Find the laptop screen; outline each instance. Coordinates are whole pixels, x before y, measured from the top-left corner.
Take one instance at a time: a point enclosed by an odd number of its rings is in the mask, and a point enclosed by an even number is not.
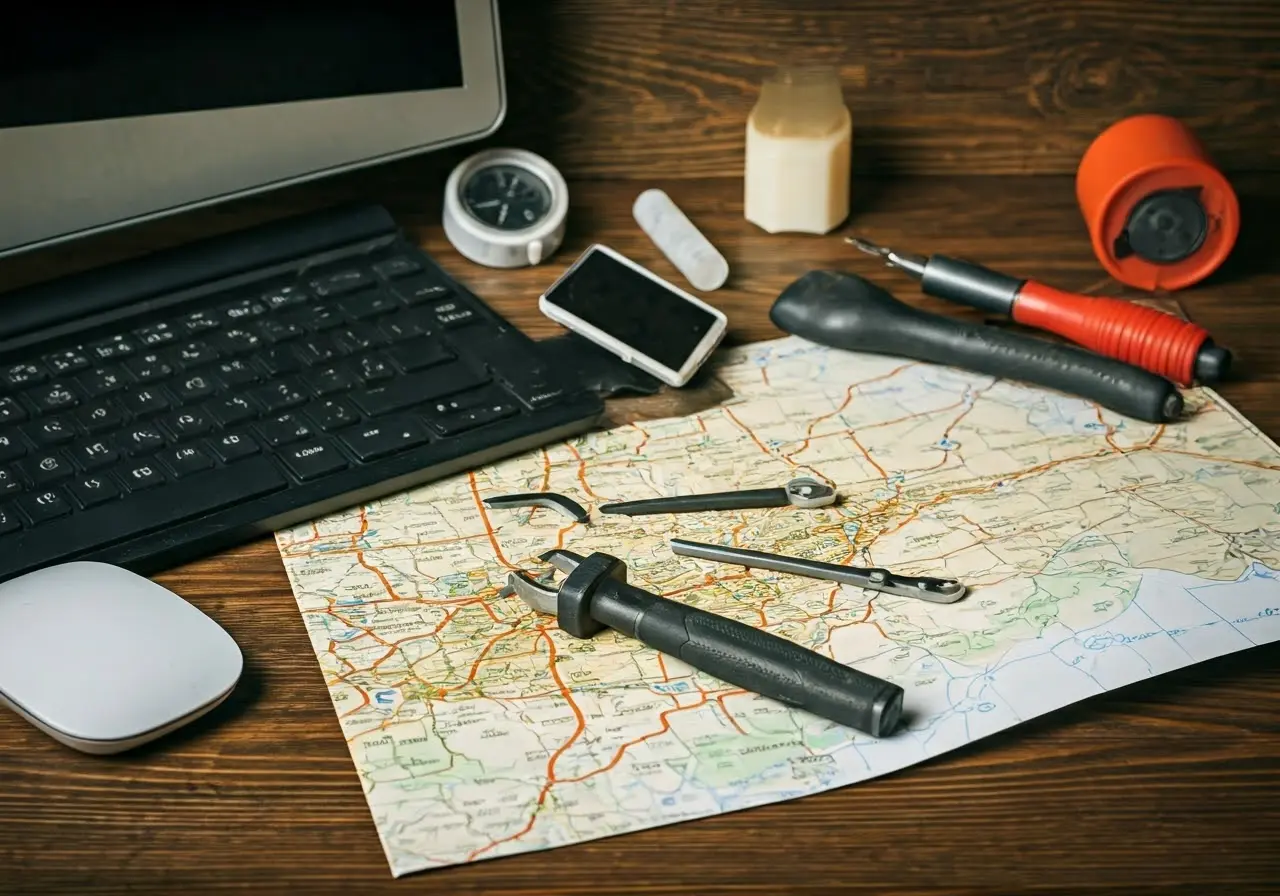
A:
[[[420,3],[157,5],[122,9],[110,4],[39,4],[25,8],[0,45],[0,128],[20,127],[464,86],[455,3],[426,0]]]

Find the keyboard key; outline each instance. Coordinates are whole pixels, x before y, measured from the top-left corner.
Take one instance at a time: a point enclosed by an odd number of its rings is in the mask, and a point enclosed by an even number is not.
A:
[[[259,371],[248,364],[245,360],[238,358],[221,361],[212,368],[213,373],[224,385],[233,388],[260,381],[262,377]]]
[[[76,406],[80,402],[78,392],[69,381],[59,381],[38,387],[27,393],[32,402],[43,412],[49,412],[61,410]],[[0,416],[0,422],[4,422],[4,418]]]
[[[19,405],[15,399],[7,397],[0,397],[0,423],[12,423],[21,421],[27,418],[27,412]]]
[[[323,432],[331,432],[354,424],[359,421],[359,414],[345,402],[339,399],[330,399],[325,401],[314,403],[305,409],[306,416],[318,426]]]
[[[484,384],[487,379],[465,364],[456,362],[435,367],[428,372],[413,374],[397,378],[382,386],[353,392],[350,397],[365,414],[375,417],[421,404]]]
[[[274,320],[264,320],[256,323],[256,331],[267,341],[273,343],[285,342],[306,335],[303,329],[298,323]]]
[[[127,374],[123,368],[113,367],[93,369],[79,377],[80,384],[86,393],[91,397],[98,397],[116,391],[133,382],[132,378]]]
[[[514,404],[505,402],[486,405],[444,417],[434,418],[429,421],[433,429],[443,436],[452,436],[513,415],[518,411]]]
[[[91,363],[87,355],[78,349],[67,349],[44,357],[45,364],[58,376],[76,372],[90,367]]]
[[[451,360],[456,356],[437,340],[419,338],[392,347],[386,352],[389,359],[404,372],[409,373]]]
[[[269,309],[266,303],[258,299],[243,299],[221,309],[222,315],[229,321],[236,324],[258,317],[267,313]]]
[[[396,371],[386,359],[375,355],[362,357],[352,362],[353,368],[360,379],[367,384],[390,379],[396,375]]]
[[[174,350],[174,357],[183,367],[190,368],[212,363],[217,360],[219,356],[217,350],[208,342],[201,340],[185,342]],[[223,333],[214,335],[224,336],[227,334]]]
[[[214,454],[224,463],[229,464],[257,454],[260,450],[258,444],[248,435],[241,433],[226,433],[212,440],[211,445]]]
[[[388,280],[403,277],[420,271],[422,266],[417,260],[403,256],[397,256],[374,264],[373,269],[376,274]]]
[[[77,411],[75,417],[79,424],[89,433],[101,432],[110,429],[118,428],[124,422],[124,416],[120,409],[113,403],[109,401],[102,401],[87,406]]]
[[[159,429],[153,426],[139,426],[131,429],[118,436],[120,447],[126,454],[137,455],[156,451],[165,445],[166,439]]]
[[[98,476],[90,475],[78,478],[69,484],[68,488],[73,498],[81,507],[86,509],[105,503],[121,496],[121,489],[106,475]]]
[[[440,399],[423,408],[424,415],[428,417],[446,417],[461,411],[489,404],[502,403],[511,400],[507,392],[498,386],[492,385],[464,392]]]
[[[112,464],[120,457],[120,453],[116,448],[106,441],[96,441],[85,443],[80,443],[71,448],[70,452],[81,467],[86,470],[94,470]]]
[[[334,332],[333,339],[340,351],[346,354],[353,354],[364,351],[375,346],[383,344],[384,338],[380,331],[372,325],[365,323],[356,323]]]
[[[185,377],[180,377],[169,386],[183,403],[194,401],[214,393],[218,385],[212,377],[206,374],[191,374]]]
[[[134,333],[141,345],[145,348],[152,348],[169,344],[176,341],[180,337],[177,329],[169,324],[161,322],[138,330]]]
[[[282,453],[281,458],[290,471],[300,480],[307,481],[345,469],[349,464],[336,447],[326,442],[311,442],[304,445],[296,446]]]
[[[3,379],[10,387],[18,389],[43,382],[48,376],[44,370],[32,363],[19,363],[7,367],[3,373]]]
[[[294,413],[287,413],[262,422],[257,427],[260,436],[272,447],[277,447],[307,438],[313,434],[306,420]]]
[[[290,378],[256,389],[253,394],[259,404],[269,413],[280,411],[306,402],[309,397],[295,378]]]
[[[16,431],[0,433],[0,462],[11,460],[24,456],[27,450],[23,441]]]
[[[303,377],[304,381],[318,395],[322,396],[345,390],[356,384],[356,380],[345,368],[337,366],[332,366],[307,373]]]
[[[363,293],[341,300],[337,302],[338,307],[352,318],[361,319],[371,318],[388,313],[401,307],[394,297],[380,289]]]
[[[179,326],[189,334],[197,334],[217,329],[222,325],[213,312],[205,311],[197,311],[188,314],[179,319]]]
[[[77,431],[73,423],[65,417],[55,417],[37,421],[27,427],[27,433],[37,445],[42,446],[59,444],[73,440],[77,436]]]
[[[325,298],[344,295],[371,287],[376,284],[373,277],[365,271],[357,269],[349,269],[340,271],[312,280],[310,285],[315,295]]]
[[[322,331],[336,327],[346,322],[345,318],[336,307],[326,304],[313,304],[279,318],[283,321],[296,324],[310,331]]]
[[[223,427],[230,427],[256,418],[259,414],[256,406],[243,396],[236,396],[231,398],[215,400],[207,406],[208,413]]]
[[[34,455],[20,463],[23,473],[28,480],[38,487],[47,485],[69,477],[76,472],[74,467],[66,457],[57,451],[42,454]]]
[[[212,429],[212,422],[206,414],[198,410],[183,410],[166,415],[161,421],[165,429],[178,441],[185,441],[204,434]]]
[[[10,507],[0,506],[0,535],[7,534],[19,530],[22,525],[14,511]]]
[[[170,449],[160,455],[160,459],[168,470],[175,478],[179,479],[213,467],[214,460],[198,448],[191,446],[182,446],[177,448]]]
[[[260,298],[273,310],[307,303],[310,294],[300,287],[292,286],[284,286],[264,293]]]
[[[153,462],[144,462],[134,465],[128,465],[118,471],[128,491],[136,492],[155,488],[165,483],[166,477],[157,464]]]
[[[266,457],[249,458],[237,466],[235,476],[227,476],[220,470],[207,471],[170,483],[166,487],[124,496],[120,501],[85,511],[7,536],[4,546],[5,552],[21,558],[25,567],[41,566],[70,555],[75,555],[102,543],[104,533],[110,533],[115,539],[126,540],[166,529],[187,519],[220,510],[287,487],[288,481]]]
[[[451,294],[451,290],[426,276],[413,278],[397,284],[393,287],[393,292],[409,305],[416,305],[431,302],[438,302]]]
[[[25,496],[19,499],[18,505],[20,509],[26,516],[29,522],[34,526],[66,516],[72,512],[72,508],[59,490],[47,490],[39,493]]]
[[[264,343],[263,338],[250,330],[243,327],[231,327],[213,335],[210,339],[211,344],[221,351],[231,355],[255,351]]]
[[[478,322],[480,318],[472,309],[455,299],[436,303],[431,306],[431,310],[440,326],[447,328],[454,328]]]
[[[147,352],[130,357],[124,362],[124,366],[139,383],[148,383],[167,378],[173,374],[175,367],[162,355],[155,352]]]
[[[167,396],[157,387],[134,391],[125,395],[122,400],[126,410],[135,416],[142,417],[162,412],[170,408],[171,403]]]
[[[298,353],[290,346],[283,346],[278,348],[272,349],[257,356],[258,361],[267,373],[268,377],[275,377],[283,374],[295,372],[302,369],[304,365]]]
[[[368,462],[429,442],[429,435],[424,425],[412,417],[398,417],[349,429],[340,436],[342,443],[362,462]]]
[[[312,365],[326,362],[335,358],[340,354],[337,347],[328,336],[315,336],[303,341],[298,348],[305,362]]]
[[[89,345],[88,350],[90,356],[98,361],[107,361],[121,359],[137,352],[138,344],[132,336],[122,334],[118,334],[109,338]]]
[[[12,494],[22,490],[24,487],[24,479],[19,474],[16,468],[12,468],[0,467],[0,495]]]

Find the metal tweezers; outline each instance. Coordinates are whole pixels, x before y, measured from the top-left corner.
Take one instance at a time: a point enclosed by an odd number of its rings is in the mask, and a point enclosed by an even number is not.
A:
[[[836,502],[838,495],[834,488],[813,478],[802,477],[793,479],[779,487],[689,495],[682,495],[605,504],[598,507],[602,514],[634,515],[748,509],[792,506],[808,509],[830,506]]]
[[[886,569],[853,567],[735,547],[702,543],[673,537],[670,542],[673,552],[677,555],[825,580],[941,604],[954,603],[966,594],[966,586],[954,579],[906,576],[893,573]]]

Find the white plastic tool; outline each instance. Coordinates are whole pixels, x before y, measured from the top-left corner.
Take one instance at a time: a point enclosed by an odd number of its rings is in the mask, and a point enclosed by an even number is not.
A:
[[[638,225],[653,241],[668,259],[695,288],[704,291],[713,291],[723,285],[729,274],[728,264],[723,256],[697,228],[663,190],[654,188],[642,192],[633,203],[633,215]]]

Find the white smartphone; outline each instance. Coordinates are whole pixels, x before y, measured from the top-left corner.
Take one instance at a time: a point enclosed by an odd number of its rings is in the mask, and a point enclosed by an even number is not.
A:
[[[727,330],[727,318],[720,310],[679,289],[606,245],[594,244],[575,260],[539,299],[539,308],[546,316],[675,388],[685,385],[719,343]]]

